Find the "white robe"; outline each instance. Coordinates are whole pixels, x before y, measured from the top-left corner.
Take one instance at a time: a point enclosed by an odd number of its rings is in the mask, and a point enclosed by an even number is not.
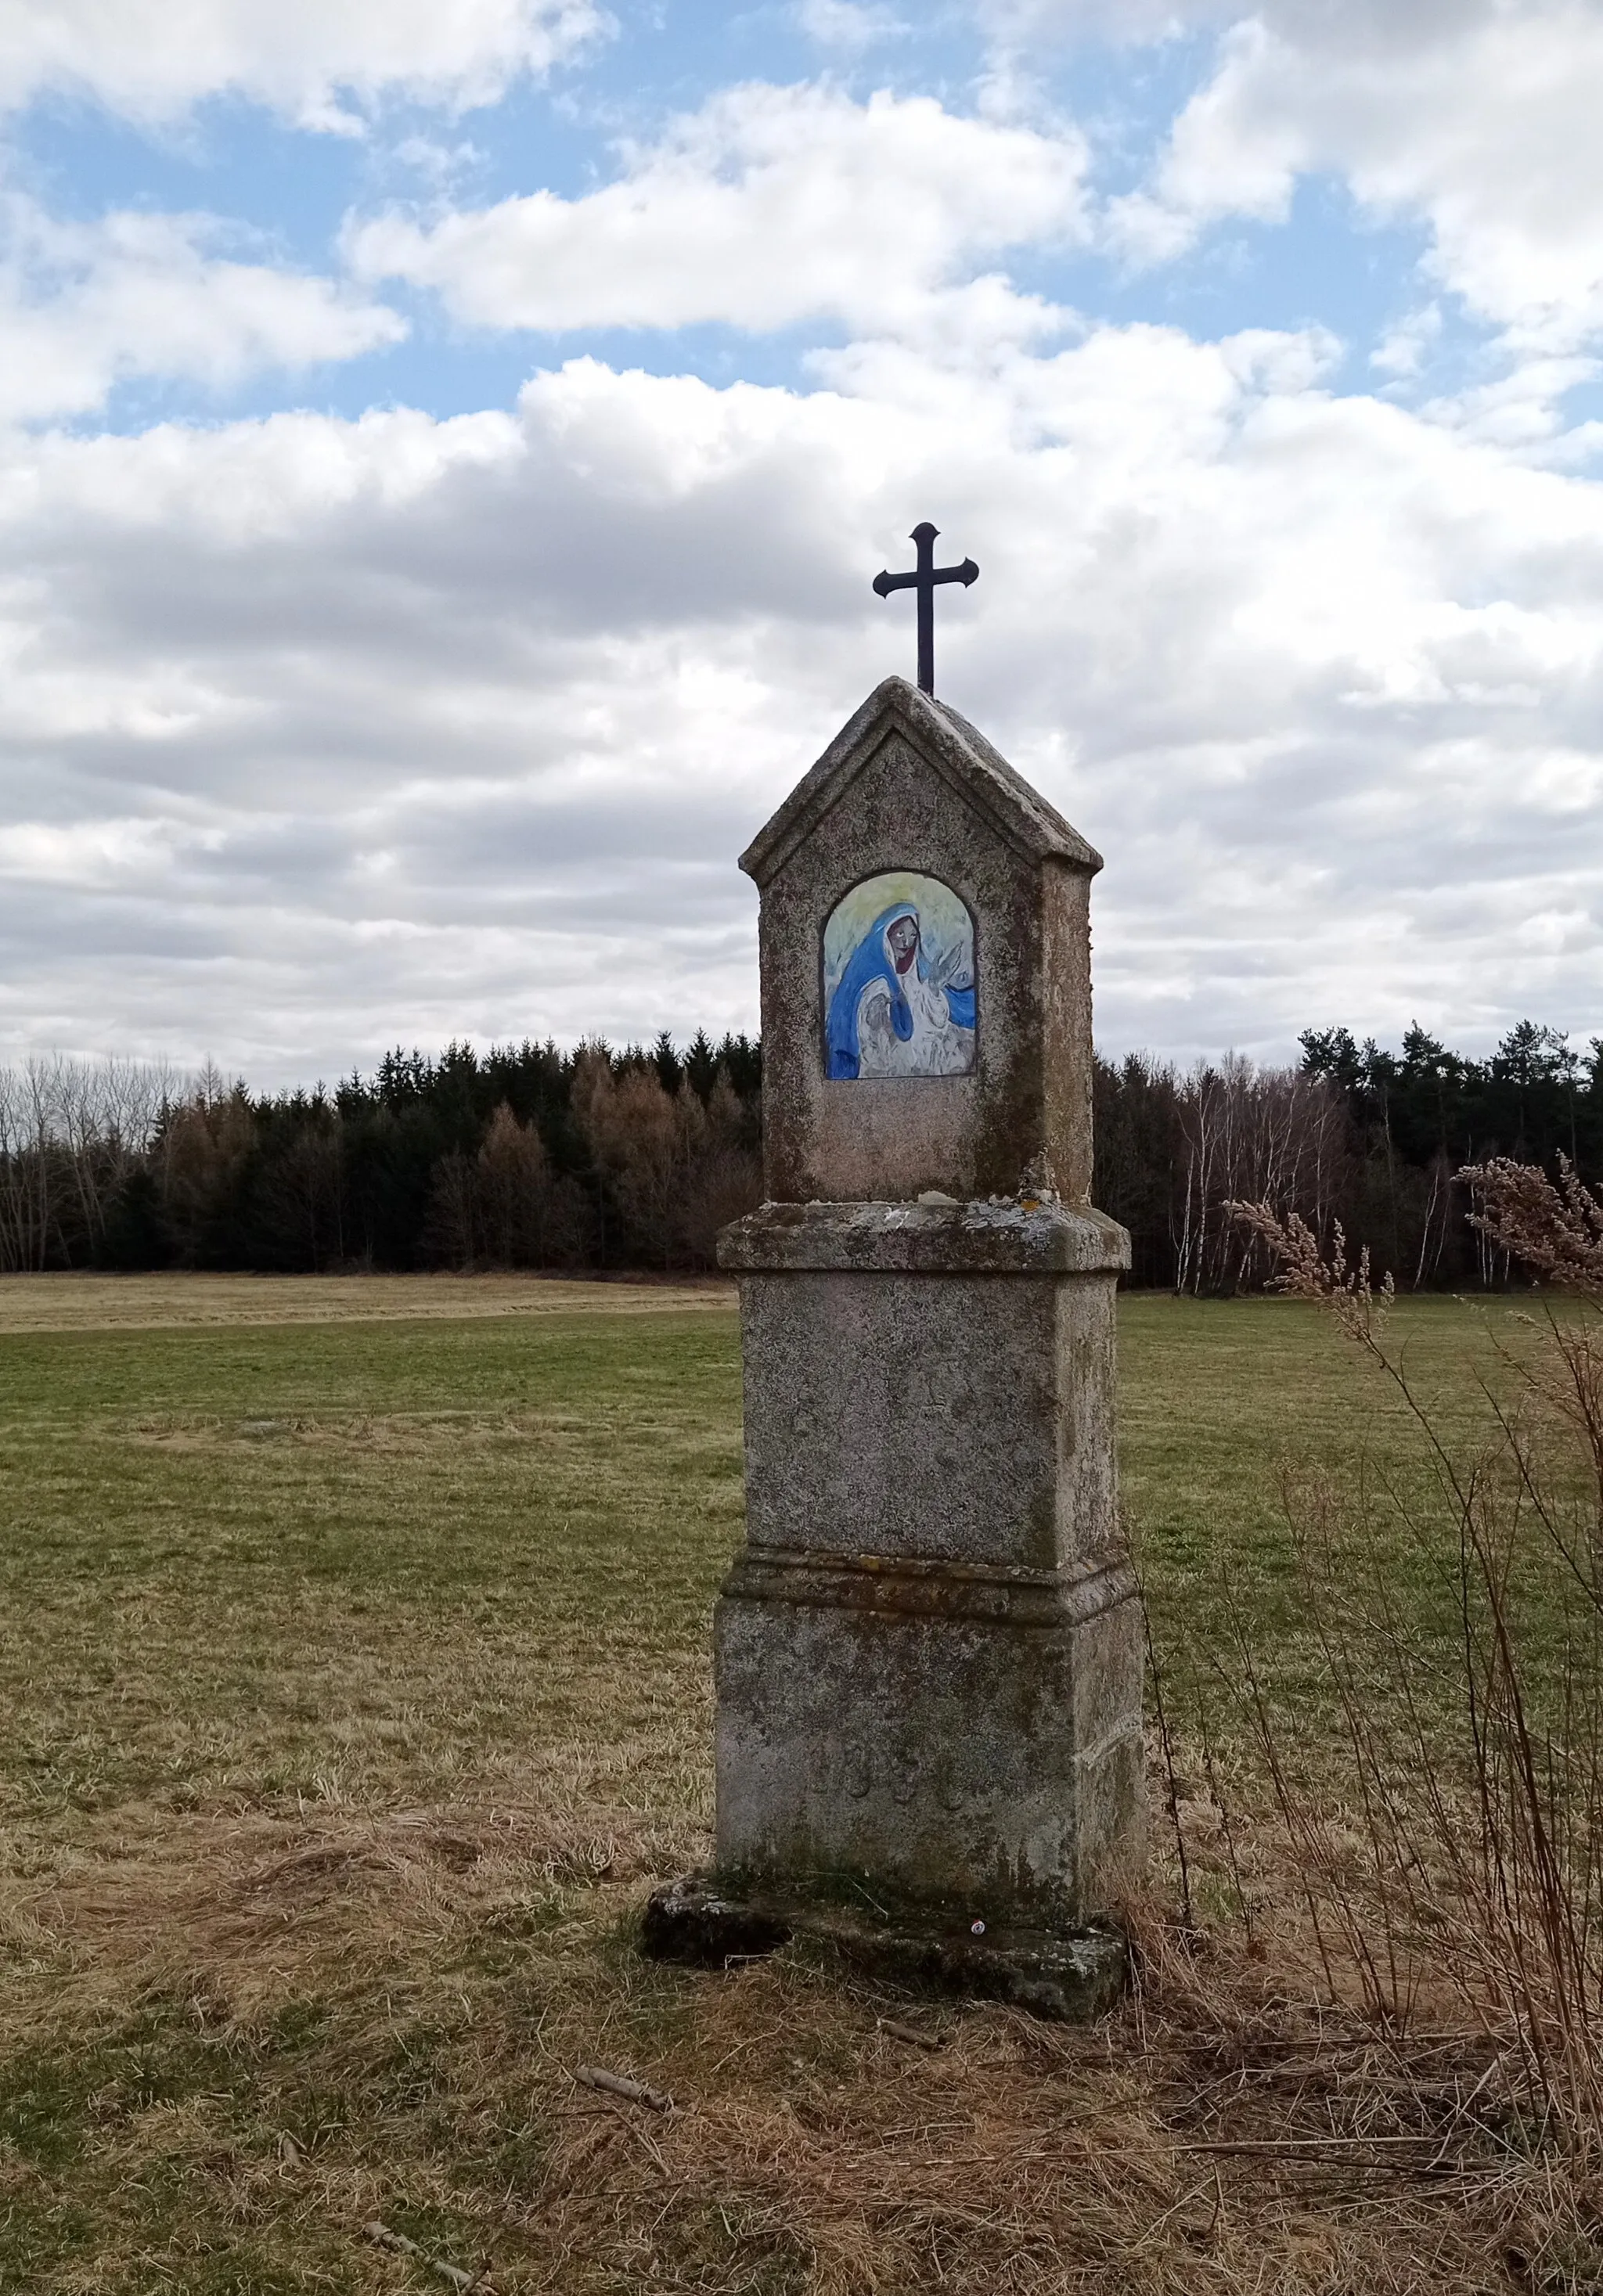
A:
[[[860,1078],[967,1074],[974,1065],[974,1032],[952,1021],[944,988],[920,977],[917,955],[906,973],[898,977],[914,1026],[906,1041],[898,1037],[892,1023],[890,996],[883,979],[867,982],[859,1001],[857,1019]],[[887,947],[887,965],[895,970]]]

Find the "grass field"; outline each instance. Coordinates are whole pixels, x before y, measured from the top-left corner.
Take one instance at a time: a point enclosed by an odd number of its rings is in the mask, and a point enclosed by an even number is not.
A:
[[[1206,1974],[1157,1956],[1140,1998],[1095,2033],[1062,2032],[991,2007],[893,2000],[789,1953],[728,1979],[650,1967],[630,1949],[630,1919],[650,1882],[704,1854],[710,1811],[708,1616],[741,1524],[737,1324],[726,1292],[517,1282],[48,1279],[0,1284],[0,2289],[56,2296],[267,2296],[446,2285],[436,2259],[501,2291],[1304,2290],[1508,2286],[1505,2185],[1333,2168],[1343,2056],[1308,2074],[1313,2016],[1221,1926]],[[1279,1469],[1323,1461],[1406,1483],[1418,1464],[1403,1418],[1309,1308],[1130,1298],[1122,1316],[1122,1468],[1160,1644],[1228,1603],[1287,1627],[1277,1696],[1295,1699],[1315,1663],[1293,1630]],[[1511,1309],[1429,1301],[1397,1311],[1412,1365],[1451,1423],[1479,1408],[1472,1370],[1519,1328]],[[581,2063],[636,2074],[674,2095],[664,2117],[575,2085]],[[887,2034],[884,2015],[918,2021],[938,2053]],[[410,2256],[363,2236],[374,2218],[420,2248]]]

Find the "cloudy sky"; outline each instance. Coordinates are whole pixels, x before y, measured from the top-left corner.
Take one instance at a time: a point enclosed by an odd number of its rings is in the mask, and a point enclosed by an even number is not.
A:
[[[1603,0],[3,0],[0,23],[0,1060],[35,1049],[215,1058],[263,1085],[334,1077],[391,1045],[755,1025],[754,897],[734,857],[868,688],[913,662],[910,603],[869,590],[924,517],[982,577],[941,599],[937,690],[986,730],[1107,857],[1096,892],[1097,1034],[1106,1049],[1285,1056],[1301,1027],[1339,1021],[1393,1043],[1411,1017],[1476,1050],[1520,1017],[1603,1031]]]

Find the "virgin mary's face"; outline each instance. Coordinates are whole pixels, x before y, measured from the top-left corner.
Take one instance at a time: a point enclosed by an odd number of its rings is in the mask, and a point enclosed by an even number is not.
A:
[[[887,940],[898,974],[904,974],[911,964],[919,943],[919,928],[916,917],[905,915],[896,919],[888,929]]]

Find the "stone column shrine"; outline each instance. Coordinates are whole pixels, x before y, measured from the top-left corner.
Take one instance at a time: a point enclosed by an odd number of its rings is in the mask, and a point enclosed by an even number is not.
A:
[[[648,1950],[718,1961],[814,1930],[861,1959],[1071,2016],[1103,2006],[1123,1976],[1122,1940],[1105,1920],[1141,1855],[1143,1627],[1115,1512],[1114,1284],[1130,1255],[1126,1231],[1093,1209],[1089,891],[1101,859],[963,718],[899,676],[873,693],[741,857],[760,890],[765,1203],[722,1233],[719,1259],[740,1282],[747,1537],[720,1595],[716,1618],[716,1867],[658,1893],[645,1919]]]

